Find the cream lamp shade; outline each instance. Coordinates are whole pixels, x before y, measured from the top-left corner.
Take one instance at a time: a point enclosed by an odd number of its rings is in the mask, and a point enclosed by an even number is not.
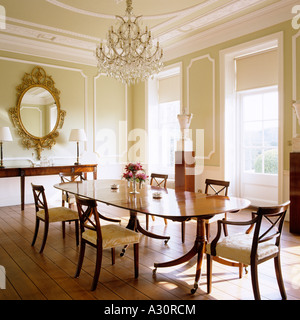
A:
[[[85,132],[83,129],[72,129],[70,134],[69,141],[74,141],[78,142],[81,141],[85,141],[87,140]]]
[[[78,165],[80,164],[79,159],[79,142],[82,141],[87,141],[87,138],[84,130],[82,129],[72,129],[70,134],[69,141],[73,141],[77,142],[77,160],[74,164],[74,165]]]
[[[11,141],[13,140],[12,137],[9,127],[1,127],[0,130],[0,141],[2,142],[7,141]]]
[[[3,142],[10,141],[14,140],[12,138],[12,136],[9,127],[0,127],[0,168],[4,168],[3,161]]]

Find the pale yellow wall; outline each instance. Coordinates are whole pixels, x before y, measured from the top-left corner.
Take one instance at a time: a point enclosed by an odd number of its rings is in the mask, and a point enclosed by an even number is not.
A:
[[[44,150],[41,155],[55,159],[61,163],[73,163],[76,156],[76,143],[68,141],[71,129],[76,128],[84,128],[87,134],[88,140],[86,144],[81,143],[80,148],[81,152],[86,148],[89,153],[97,151],[98,146],[94,137],[100,129],[106,128],[114,131],[118,130],[118,122],[126,120],[125,86],[107,77],[98,77],[96,68],[36,57],[0,51],[0,126],[6,126],[10,127],[14,141],[5,143],[5,151],[4,158],[12,158],[19,159],[32,158],[32,154],[35,150],[27,150],[21,144],[21,140],[9,116],[9,109],[16,106],[17,101],[16,88],[21,83],[25,72],[30,73],[34,66],[39,65],[44,68],[48,75],[51,75],[55,83],[56,88],[61,91],[60,98],[61,109],[66,111],[66,115],[63,128],[59,132],[59,136],[52,150]],[[11,165],[17,162],[9,160],[6,164]]]
[[[291,20],[269,28],[207,48],[167,62],[166,65],[182,62],[183,78],[182,86],[183,90],[183,103],[186,107],[189,100],[190,104],[190,112],[194,114],[191,126],[191,129],[205,129],[205,156],[212,150],[213,140],[213,133],[210,127],[212,120],[212,84],[211,80],[212,76],[212,68],[209,59],[215,62],[215,121],[216,125],[215,130],[215,153],[211,155],[210,159],[205,160],[205,165],[221,167],[220,142],[220,122],[222,118],[220,115],[220,65],[219,57],[220,51],[256,39],[279,32],[283,32],[284,54],[284,169],[289,170],[289,154],[292,150],[290,144],[292,137],[292,132],[293,112],[291,107],[293,90],[292,59],[292,36],[298,32],[291,27]],[[139,99],[139,104],[134,104],[134,111],[135,115],[134,127],[141,127],[146,128],[142,121],[144,116],[145,104],[143,104],[143,99]],[[297,52],[296,56],[297,64],[297,99],[300,99],[300,37],[296,40],[297,46]],[[195,61],[189,69],[193,59],[197,59],[208,55],[210,59],[204,58],[196,62]],[[188,70],[190,75],[188,80]]]
[[[96,146],[95,150],[101,158],[106,158],[107,162],[114,163],[119,163],[119,162],[124,150],[123,151],[124,139],[123,125],[127,119],[125,86],[120,82],[114,79],[104,76],[100,76],[96,81],[96,90],[97,94],[95,114],[96,126]]]
[[[98,77],[96,68],[47,59],[0,51],[0,126],[10,126],[15,141],[5,144],[5,157],[31,157],[33,151],[24,149],[20,144],[20,140],[8,114],[8,110],[16,105],[16,86],[20,84],[25,72],[30,72],[34,66],[42,64],[48,74],[52,75],[57,87],[61,92],[61,108],[67,112],[64,126],[60,133],[57,143],[51,151],[46,150],[44,154],[50,157],[62,157],[73,158],[75,151],[75,144],[68,141],[70,130],[74,128],[85,128],[88,136],[88,141],[86,145],[88,151],[99,151],[99,144],[97,140],[97,135],[102,128],[113,130],[118,137],[119,121],[128,120],[127,131],[137,128],[146,129],[146,98],[145,83],[140,83],[129,87],[126,100],[125,86],[105,77]],[[182,95],[184,108],[189,103],[190,111],[194,116],[191,126],[192,130],[205,129],[205,155],[209,155],[214,148],[214,152],[204,163],[208,166],[220,166],[221,157],[220,152],[220,81],[219,54],[221,50],[275,33],[283,31],[284,43],[284,169],[289,169],[289,153],[292,147],[287,144],[292,138],[292,125],[293,113],[291,107],[293,83],[292,85],[292,36],[298,32],[292,29],[290,21],[278,25],[178,58],[167,62],[166,65],[181,62],[183,71],[182,80]],[[296,87],[297,93],[297,99],[300,99],[300,65],[298,61],[296,77],[298,83]],[[296,57],[299,62],[300,55],[300,37],[297,37]],[[213,132],[212,119],[215,115],[215,127]],[[128,150],[134,142],[128,141]],[[213,100],[215,104],[215,114],[212,109]],[[215,78],[213,82],[213,66]],[[117,156],[119,148],[117,143]]]

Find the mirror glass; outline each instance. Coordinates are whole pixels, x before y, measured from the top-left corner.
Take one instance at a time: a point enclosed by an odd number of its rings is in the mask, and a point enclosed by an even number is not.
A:
[[[52,132],[55,127],[57,120],[57,107],[54,99],[52,95],[49,91],[44,88],[40,86],[35,87],[31,88],[24,94],[20,106],[20,117],[24,127],[27,132],[33,136],[42,138]]]

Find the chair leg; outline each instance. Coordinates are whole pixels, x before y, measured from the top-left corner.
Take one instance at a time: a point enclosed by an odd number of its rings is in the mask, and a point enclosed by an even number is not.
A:
[[[208,242],[209,241],[210,235],[210,224],[209,223],[205,223],[206,234],[206,238]]]
[[[211,293],[212,281],[212,263],[213,259],[212,259],[211,255],[207,254],[206,256],[207,260],[207,293],[209,294]]]
[[[97,255],[96,260],[95,271],[93,280],[92,284],[91,291],[94,291],[97,287],[99,277],[101,268],[102,260],[102,248],[98,247],[97,248]]]
[[[115,263],[115,248],[111,248],[111,253],[112,265],[116,264]]]
[[[149,226],[149,216],[150,215],[146,214],[146,230],[148,230]]]
[[[223,228],[224,234],[227,238],[228,235],[228,229],[226,224],[223,224]],[[225,213],[225,222],[227,219],[227,213]]]
[[[185,222],[184,220],[181,224],[181,229],[182,239],[182,243],[186,242],[185,241]]]
[[[277,280],[281,295],[283,300],[286,300],[287,298],[287,297],[284,285],[281,269],[280,257],[278,254],[278,256],[274,258],[274,262],[276,275]]]
[[[62,230],[63,240],[65,237],[65,221],[62,221]]]
[[[75,229],[76,241],[76,245],[79,246],[79,221],[77,220],[75,220]]]
[[[167,219],[164,219],[165,225],[169,224],[167,223]]]
[[[135,243],[137,244],[134,244],[134,268],[135,278],[138,278],[139,274],[139,243]]]
[[[36,220],[34,235],[31,246],[35,246],[34,245],[36,241],[39,228],[39,225],[40,221],[37,217]]]
[[[255,300],[261,300],[260,292],[259,288],[258,279],[257,265],[254,263],[252,263],[250,267],[251,267],[251,276],[253,291]]]
[[[86,244],[85,241],[82,240],[81,243],[79,256],[78,260],[77,269],[75,274],[75,278],[78,278],[80,274],[82,267],[85,251]]]
[[[241,279],[243,276],[243,270],[244,264],[243,263],[239,263],[239,278]]]
[[[43,240],[42,243],[39,253],[42,253],[44,249],[47,239],[48,232],[49,228],[49,222],[45,221],[44,232]]]

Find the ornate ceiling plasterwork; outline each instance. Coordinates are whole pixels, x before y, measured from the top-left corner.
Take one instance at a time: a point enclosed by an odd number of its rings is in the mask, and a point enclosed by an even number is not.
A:
[[[263,27],[270,26],[288,20],[291,16],[291,9],[298,1],[292,0],[187,0],[186,4],[182,6],[182,10],[178,10],[178,6],[186,1],[178,0],[164,0],[176,4],[176,12],[171,5],[169,10],[158,10],[156,15],[148,14],[150,9],[143,12],[143,18],[152,22],[150,28],[153,34],[160,42],[168,59],[168,47],[172,53],[174,59],[174,50],[177,46],[182,53],[182,45],[187,43],[190,38],[192,43],[197,39],[201,39],[201,45],[205,45],[206,34],[210,36],[215,28],[217,32],[214,36],[214,43],[222,42],[227,28],[232,30],[235,20],[252,23],[254,32],[258,26],[254,19],[259,19]],[[80,23],[86,23],[92,18],[94,23],[104,21],[111,23],[110,19],[114,19],[113,8],[119,6],[122,13],[124,10],[124,0],[104,0],[102,4],[112,2],[112,14],[107,12],[103,13],[89,10],[88,4],[96,3],[91,0],[82,1],[60,0],[43,0],[40,5],[48,3],[53,13],[59,13],[61,17],[67,14],[69,19],[73,17],[77,24],[77,28],[72,28],[72,19],[70,21],[68,30],[57,22],[54,16],[46,25],[33,21],[23,20],[16,16],[8,16],[6,22],[6,30],[0,30],[0,49],[12,51],[12,46],[16,48],[15,52],[22,52],[22,47],[30,53],[30,46],[34,47],[35,53],[37,48],[44,52],[43,56],[59,50],[60,57],[66,52],[66,58],[74,50],[69,61],[96,65],[96,60],[94,54],[96,46],[106,35],[107,29],[101,29],[93,34],[88,32],[89,28],[80,33]],[[263,21],[264,14],[273,19],[269,21]],[[198,50],[195,42],[195,46],[189,45],[189,50]],[[141,5],[149,2],[142,0],[134,0]],[[241,29],[237,23],[235,29]],[[54,50],[48,50],[52,45]],[[209,40],[210,46],[213,40]],[[192,5],[187,8],[187,4]]]

